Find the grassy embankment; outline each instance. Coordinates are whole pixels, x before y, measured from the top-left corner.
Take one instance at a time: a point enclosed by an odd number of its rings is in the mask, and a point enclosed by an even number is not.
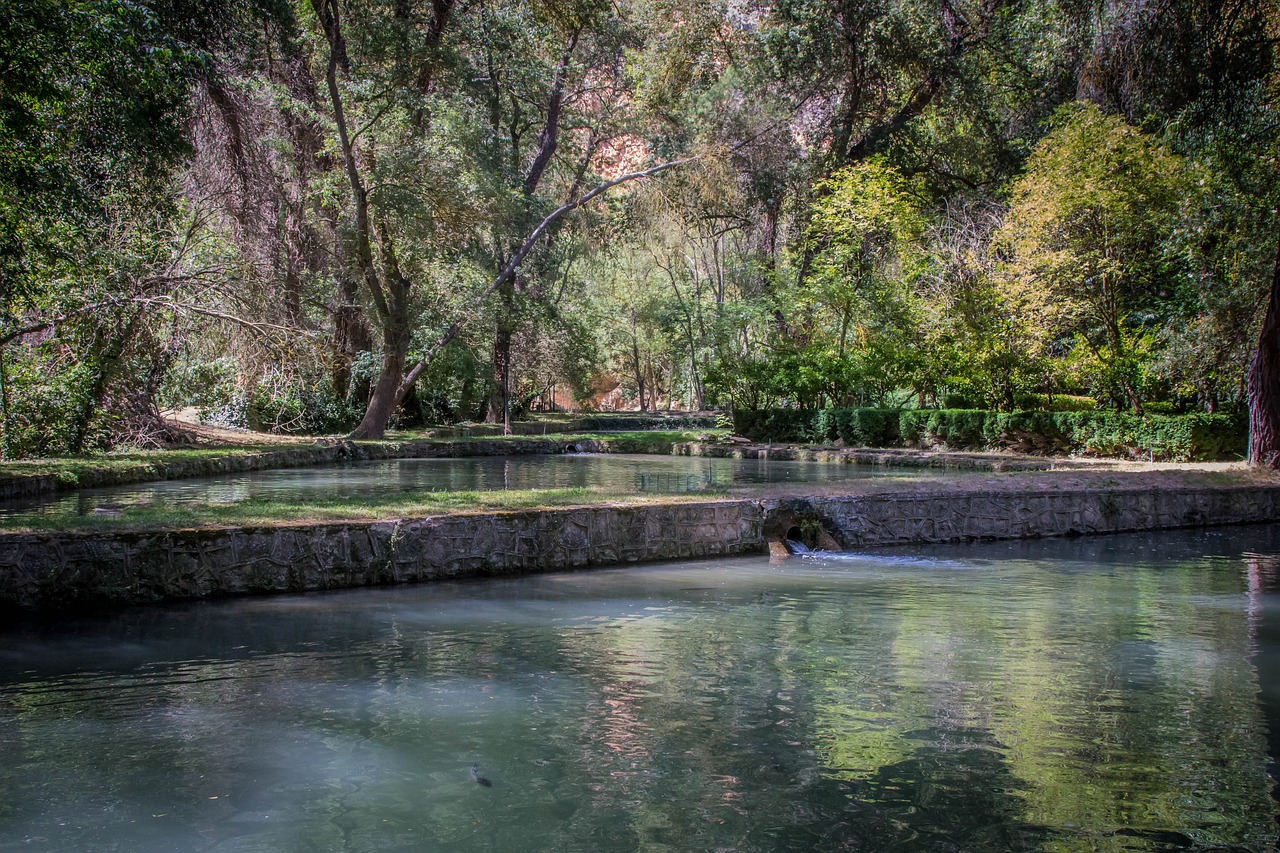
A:
[[[304,501],[260,500],[193,507],[140,506],[119,508],[119,515],[53,515],[38,520],[0,517],[0,533],[36,532],[143,531],[227,527],[255,527],[294,523],[361,522],[414,518],[453,513],[500,511],[608,504],[612,505],[685,502],[696,496],[687,493],[638,495],[595,488],[564,488],[554,489],[400,493],[383,498],[341,499],[312,498]],[[697,493],[706,498],[724,497],[725,490]]]

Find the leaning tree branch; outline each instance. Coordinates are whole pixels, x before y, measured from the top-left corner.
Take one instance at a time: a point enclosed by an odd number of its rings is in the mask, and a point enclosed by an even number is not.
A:
[[[158,296],[154,297],[137,297],[127,301],[153,306],[164,307],[172,310],[220,320],[244,327],[264,337],[269,337],[271,332],[296,333],[297,328],[261,321],[257,321],[186,302],[179,301],[167,296]]]
[[[640,171],[629,173],[601,183],[588,192],[562,205],[547,215],[531,233],[493,280],[467,303],[466,310],[490,295],[511,278],[542,235],[559,219],[615,187],[632,181],[650,178],[668,170],[698,160],[696,156],[667,162]],[[471,311],[463,310],[452,322],[437,341],[409,371],[401,383],[399,395],[406,393],[434,357],[457,336]]]

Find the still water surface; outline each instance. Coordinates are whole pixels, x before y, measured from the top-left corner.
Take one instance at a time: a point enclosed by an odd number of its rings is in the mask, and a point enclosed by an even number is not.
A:
[[[722,492],[764,484],[779,486],[845,482],[870,477],[921,476],[916,470],[847,464],[641,455],[565,455],[403,459],[251,472],[91,489],[23,501],[0,502],[0,516],[37,521],[52,516],[84,515],[103,507],[170,506],[192,507],[266,500],[284,501],[377,499],[433,491],[486,491],[591,487],[618,493],[673,493]],[[930,477],[943,473],[929,470]]]
[[[1213,532],[938,548],[776,564],[754,558],[153,608],[50,626],[22,625],[0,630],[0,851],[676,851],[1272,850],[1277,836],[1271,782],[1280,700],[1280,527],[1254,527]]]

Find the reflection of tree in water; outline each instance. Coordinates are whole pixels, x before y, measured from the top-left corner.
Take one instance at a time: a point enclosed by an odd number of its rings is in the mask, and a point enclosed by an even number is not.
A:
[[[145,802],[176,795],[182,802],[153,809],[205,838],[245,833],[374,850],[393,828],[406,849],[428,837],[466,849],[665,849],[840,851],[1175,850],[1233,843],[1260,851],[1259,829],[1269,818],[1259,688],[1276,738],[1276,663],[1244,651],[1280,648],[1274,559],[1139,562],[1121,554],[1110,568],[1095,555],[1059,571],[1036,566],[1031,552],[994,573],[885,570],[848,582],[759,568],[674,576],[623,572],[381,591],[375,596],[311,596],[116,617],[114,665],[95,651],[99,677],[111,669],[129,686],[142,666],[163,677],[146,697],[146,750],[104,725],[106,749],[84,750],[60,775],[98,780],[81,801]],[[32,683],[18,743],[43,748],[66,706],[46,704],[52,694]],[[478,761],[493,788],[480,788],[466,774]],[[32,633],[23,648],[72,642]],[[52,659],[39,664],[47,679],[62,673]],[[211,801],[222,811],[206,832]]]
[[[904,759],[878,768],[872,775],[842,780],[840,771],[830,770],[830,782],[848,802],[821,849],[907,851],[1038,850],[1048,832],[1025,821],[1025,803],[1018,794],[1027,786],[1011,774],[992,735],[985,731],[953,728],[924,730],[905,734],[904,738],[918,743]]]
[[[1280,647],[1280,550],[1265,553],[1245,553],[1248,582],[1250,630],[1252,642],[1253,662],[1258,672],[1260,700],[1268,731],[1268,771],[1273,784],[1272,797],[1277,809],[1277,821],[1280,822],[1280,654],[1275,653]]]

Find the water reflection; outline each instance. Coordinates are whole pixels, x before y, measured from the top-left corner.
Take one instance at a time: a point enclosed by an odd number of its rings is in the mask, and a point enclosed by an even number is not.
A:
[[[594,488],[621,493],[648,494],[720,493],[761,484],[779,486],[842,482],[870,477],[920,476],[920,472],[863,465],[642,455],[572,455],[391,460],[305,468],[271,470],[82,490],[67,494],[0,503],[0,516],[36,520],[54,515],[89,515],[101,508],[152,506],[203,506],[268,500],[293,501],[312,499],[351,501],[379,499],[422,492]],[[948,472],[946,476],[964,476],[969,472]]]
[[[1183,534],[946,548],[770,566],[764,558],[151,609],[57,626],[22,625],[0,634],[0,850],[939,850],[1273,850],[1275,837],[1268,765],[1276,753],[1279,529],[1243,528],[1224,534]]]

